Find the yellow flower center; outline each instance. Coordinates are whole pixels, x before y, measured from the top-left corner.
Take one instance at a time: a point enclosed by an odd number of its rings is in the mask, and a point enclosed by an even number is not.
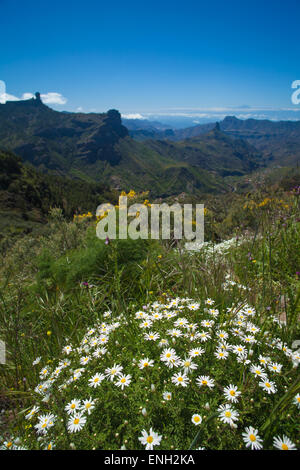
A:
[[[73,422],[75,425],[79,424],[79,419],[77,418],[76,419],[75,418]]]
[[[256,436],[254,434],[250,434],[249,439],[250,437],[251,442],[255,442],[256,440]]]
[[[199,416],[195,416],[197,417],[194,417],[194,420],[197,424],[200,420],[200,417]]]
[[[123,377],[121,380],[121,383],[125,383],[126,381],[125,377],[124,379]]]
[[[11,447],[13,443],[12,442],[8,442],[6,445],[7,448],[10,448]]]
[[[91,406],[90,402],[89,404],[88,402],[85,406],[88,410]]]
[[[168,352],[166,355],[167,358],[170,358],[171,356],[170,352],[169,354]]]
[[[202,384],[205,385],[207,385],[208,382],[206,380],[202,380]]]
[[[75,409],[76,405],[74,404],[72,404],[71,407],[71,409]]]
[[[270,388],[271,387],[270,383],[267,382],[265,383],[266,387]]]
[[[147,438],[147,442],[151,444],[153,441],[153,437],[152,436],[148,436]]]
[[[231,417],[231,412],[230,411],[226,411],[225,414],[226,417]]]
[[[235,396],[235,391],[233,390],[231,390],[230,393],[231,396]]]
[[[300,396],[298,397],[297,398],[298,403],[300,403]]]
[[[284,443],[282,445],[282,450],[289,450],[287,445]]]

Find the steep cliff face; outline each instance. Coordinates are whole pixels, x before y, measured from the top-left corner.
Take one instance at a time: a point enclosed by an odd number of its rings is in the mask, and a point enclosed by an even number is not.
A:
[[[95,163],[98,160],[109,162],[112,166],[118,164],[121,159],[121,154],[115,149],[115,145],[120,139],[124,138],[128,135],[128,131],[121,123],[121,117],[119,112],[111,109],[103,119],[103,124],[100,126],[95,126],[86,137],[83,142],[79,142],[77,147],[79,156],[91,164]]]
[[[14,102],[9,102],[0,105],[0,140],[1,146],[14,151],[24,159],[45,170],[50,169],[65,172],[73,165],[93,164],[98,160],[105,161],[114,167],[120,160],[121,156],[115,148],[116,143],[128,135],[127,129],[122,125],[120,113],[116,110],[111,110],[106,113],[100,114],[63,113],[52,110],[41,102],[39,93],[36,93],[36,97],[29,100]]]

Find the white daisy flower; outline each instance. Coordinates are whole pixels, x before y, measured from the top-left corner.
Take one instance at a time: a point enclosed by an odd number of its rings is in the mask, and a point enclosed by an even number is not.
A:
[[[219,406],[218,411],[219,413],[219,417],[221,421],[227,424],[234,425],[234,421],[237,421],[238,419],[239,413],[235,410],[228,404],[223,405]]]
[[[153,322],[150,320],[148,319],[146,320],[141,323],[140,324],[140,328],[144,329],[146,328],[150,328],[152,326]]]
[[[178,319],[174,322],[174,326],[177,327],[186,327],[188,324],[188,320],[184,318],[180,318]]]
[[[40,378],[44,378],[45,377],[48,375],[49,371],[47,368],[43,368],[40,373]]]
[[[149,341],[156,341],[160,337],[158,333],[152,332],[148,332],[150,333],[145,333],[144,338]]]
[[[297,394],[294,398],[293,403],[296,404],[297,407],[300,408],[300,394]]]
[[[198,310],[200,306],[200,304],[198,303],[192,303],[188,305],[187,304],[187,308],[192,311]]]
[[[296,450],[296,447],[294,443],[285,435],[281,436],[283,437],[278,436],[274,437],[273,444],[276,449],[283,450]]]
[[[154,361],[155,360],[151,360],[148,358],[144,358],[146,359],[141,359],[138,364],[138,366],[141,370],[142,369],[149,367],[153,367]]]
[[[90,379],[89,380],[89,386],[94,388],[98,387],[105,378],[105,376],[103,374],[97,373]]]
[[[109,368],[105,369],[105,373],[108,379],[109,378],[112,382],[116,376],[117,377],[122,373],[123,367],[123,366],[115,364],[114,364],[112,368]]]
[[[269,370],[276,373],[280,373],[282,368],[282,365],[281,365],[277,363],[273,362],[269,364],[268,367]]]
[[[187,374],[192,371],[198,368],[198,365],[192,362],[191,358],[189,357],[188,357],[183,360],[180,361],[180,365],[184,368],[184,373]]]
[[[222,330],[220,331],[219,331],[216,333],[217,335],[222,341],[227,339],[228,337],[228,333]]]
[[[263,369],[259,366],[255,365],[251,365],[250,369],[251,370],[249,371],[255,375],[255,377],[266,378],[266,374]]]
[[[217,359],[221,360],[225,360],[227,359],[229,354],[228,353],[226,350],[222,349],[218,349],[214,354],[217,358]]]
[[[201,320],[201,325],[204,327],[210,328],[214,325],[214,321],[212,320],[203,320],[202,322]]]
[[[50,442],[44,449],[45,450],[54,450],[52,449],[56,446],[52,443],[54,442]]]
[[[269,361],[269,359],[261,355],[259,355],[259,361],[261,365],[266,367]]]
[[[196,426],[200,424],[201,424],[202,420],[202,417],[198,414],[194,414],[191,419],[191,420]]]
[[[277,389],[274,383],[274,382],[269,381],[268,379],[265,379],[261,382],[259,382],[259,386],[263,388],[263,390],[267,392],[268,394],[275,393],[276,393]]]
[[[206,386],[211,389],[214,387],[214,380],[212,379],[208,376],[201,376],[196,379],[197,386],[198,385],[200,387],[206,387]]]
[[[72,433],[80,431],[84,426],[86,422],[86,417],[81,413],[77,413],[70,418],[67,425],[68,431]]]
[[[160,436],[150,428],[149,434],[148,432],[147,434],[146,430],[142,430],[142,436],[137,439],[142,443],[142,444],[146,446],[145,449],[146,450],[153,450],[153,446],[155,446],[159,445],[162,438],[162,436]]]
[[[202,355],[205,351],[204,349],[200,348],[196,348],[192,349],[189,353],[190,357],[197,357]]]
[[[116,386],[121,387],[122,391],[126,385],[128,387],[131,382],[131,375],[127,374],[129,375],[122,375],[118,378],[120,379],[115,383]]]
[[[81,407],[81,401],[76,399],[74,399],[65,406],[65,410],[66,410],[68,414],[71,414],[79,411]]]
[[[228,387],[224,388],[224,396],[230,401],[235,403],[238,402],[238,397],[242,394],[240,393],[242,392],[238,391],[237,386],[230,384]]]
[[[246,447],[251,447],[251,450],[259,450],[263,448],[262,444],[262,440],[259,436],[258,434],[258,430],[253,428],[252,426],[244,428],[246,432],[242,433],[243,439],[246,445]]]
[[[82,412],[87,411],[88,415],[90,415],[91,411],[94,409],[95,405],[95,400],[92,400],[91,396],[88,400],[83,400],[83,404],[81,408],[81,410]]]
[[[171,329],[173,330],[169,330],[168,329],[167,334],[174,338],[179,337],[181,337],[183,334],[180,330],[176,329]]]
[[[208,332],[200,332],[196,335],[200,340],[201,342],[205,342],[212,337],[210,335]]]
[[[49,428],[50,428],[54,425],[55,419],[54,415],[52,414],[46,414],[48,415],[43,415],[39,417],[38,418],[38,424],[37,424],[34,426],[39,434],[46,434]]]
[[[90,357],[89,356],[85,356],[80,359],[80,364],[83,365],[87,364],[90,360]]]
[[[68,345],[63,348],[63,352],[67,354],[68,356],[72,351],[72,346],[70,345]]]
[[[172,393],[170,392],[164,392],[163,395],[163,399],[167,401],[170,401],[172,398]]]
[[[176,373],[178,374],[174,374],[171,379],[173,383],[177,386],[181,385],[179,386],[185,387],[188,385],[189,381],[189,380],[186,374],[184,373]]]
[[[35,406],[26,414],[25,419],[29,420],[39,411],[39,407],[37,406]]]

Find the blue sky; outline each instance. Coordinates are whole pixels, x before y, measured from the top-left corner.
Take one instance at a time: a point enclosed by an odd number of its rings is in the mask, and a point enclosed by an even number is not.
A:
[[[0,38],[1,42],[0,77],[6,84],[6,93],[19,98],[25,93],[41,92],[51,107],[62,110],[105,111],[111,108],[119,109],[122,113],[149,116],[189,114],[196,118],[205,112],[231,114],[243,112],[263,113],[264,109],[300,109],[291,103],[291,83],[300,78],[300,4],[299,0],[259,0],[171,1],[167,0],[107,2],[87,0],[41,2],[37,0],[0,0]],[[231,107],[237,110],[231,113]]]

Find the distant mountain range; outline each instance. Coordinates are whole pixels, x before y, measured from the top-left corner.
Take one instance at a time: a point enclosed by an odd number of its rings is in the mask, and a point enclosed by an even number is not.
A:
[[[245,140],[256,148],[262,155],[269,164],[285,166],[294,166],[300,163],[300,121],[277,121],[250,119],[241,120],[233,116],[229,116],[219,122],[220,130],[232,137]],[[161,140],[170,140],[175,142],[202,136],[211,130],[215,127],[215,123],[208,123],[182,129],[171,129],[155,128],[152,121],[148,128],[145,121],[142,126],[133,128],[129,127],[129,132],[132,137],[139,141],[147,141],[148,139]]]
[[[67,113],[55,111],[43,104],[38,93],[35,98],[23,101],[0,104],[0,147],[6,150],[12,151],[44,173],[50,172],[89,182],[102,182],[118,190],[123,189],[150,190],[153,196],[168,196],[186,192],[195,194],[226,191],[227,186],[222,177],[230,175],[242,175],[269,163],[251,144],[224,134],[218,127],[212,129],[207,133],[179,142],[164,139],[139,142],[131,137],[128,130],[122,123],[120,113],[114,109],[102,114]],[[169,133],[167,129],[158,132]]]

